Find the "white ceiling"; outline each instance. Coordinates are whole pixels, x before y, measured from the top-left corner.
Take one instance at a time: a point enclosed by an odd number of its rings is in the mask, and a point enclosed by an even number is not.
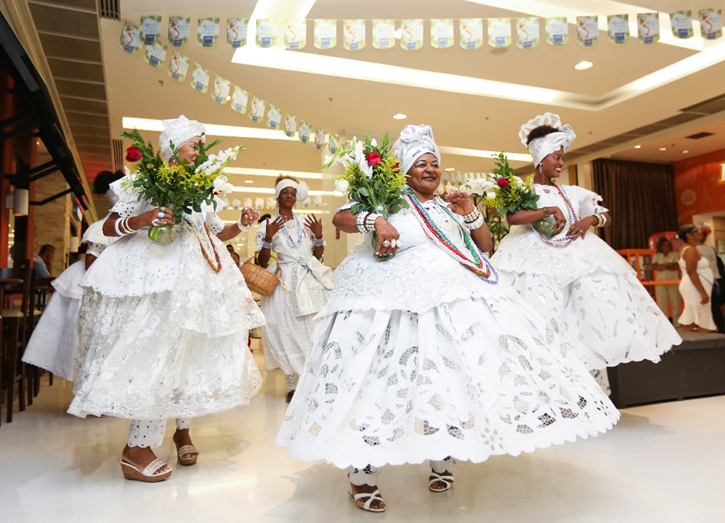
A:
[[[679,115],[681,109],[724,94],[725,63],[721,61],[648,91],[627,87],[642,77],[671,66],[683,71],[704,53],[680,45],[715,53],[725,61],[725,37],[713,42],[703,42],[698,34],[690,41],[642,45],[635,38],[625,45],[611,44],[601,30],[597,46],[588,49],[576,44],[576,30],[570,26],[570,44],[557,48],[544,42],[534,50],[520,50],[513,45],[503,50],[485,46],[477,50],[464,50],[457,45],[447,50],[433,49],[427,42],[420,51],[405,51],[398,47],[383,51],[372,48],[368,26],[368,48],[358,52],[343,50],[338,27],[338,47],[324,52],[312,47],[312,27],[308,24],[308,47],[299,53],[349,59],[507,83],[512,93],[519,86],[541,87],[561,92],[556,102],[541,103],[344,78],[278,69],[270,61],[263,66],[232,64],[233,51],[222,41],[216,48],[204,49],[192,40],[181,52],[200,64],[281,109],[333,133],[351,135],[369,130],[378,135],[388,131],[393,140],[404,124],[430,123],[440,145],[481,150],[526,153],[517,136],[521,124],[546,110],[559,113],[564,123],[570,123],[579,136],[571,151],[623,135],[628,131]],[[517,17],[552,9],[585,15],[692,9],[694,14],[708,2],[689,0],[641,0],[636,4],[600,0],[516,1],[476,3],[462,0],[307,0],[272,0],[260,2],[258,14],[265,17],[294,18],[302,3],[313,4],[306,18],[395,18],[462,18]],[[139,56],[130,56],[117,46],[123,23],[102,19],[101,32],[112,135],[119,136],[122,117],[169,118],[181,114],[208,123],[254,127],[265,127],[190,89],[189,79],[181,84],[170,79],[165,69],[153,69]],[[708,123],[691,122],[671,135],[664,129],[650,138],[642,138],[641,149],[634,149],[631,140],[607,155],[630,160],[669,162],[721,148],[725,125],[721,118]],[[177,0],[173,3],[121,0],[122,18],[138,24],[141,15],[162,15],[164,40],[169,15],[220,17],[223,25],[228,16],[250,17],[258,3],[252,0]],[[311,145],[275,140],[241,139],[247,149],[234,165],[238,167],[279,170],[318,171],[322,154]],[[487,171],[493,167],[489,159],[447,154],[442,165],[461,171]],[[271,187],[274,178],[236,175],[236,186],[251,178],[253,187]],[[686,140],[686,136],[704,129],[716,135],[698,141]],[[573,66],[583,59],[595,63],[591,69],[577,72]],[[399,122],[391,116],[404,112],[409,118]],[[225,146],[241,140],[224,138]],[[318,182],[308,182],[313,189],[322,187]],[[156,140],[157,133],[147,132],[149,139]],[[670,28],[663,23],[662,33]]]

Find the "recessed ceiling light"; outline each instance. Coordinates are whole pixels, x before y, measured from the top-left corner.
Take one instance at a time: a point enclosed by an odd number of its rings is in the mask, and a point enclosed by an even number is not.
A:
[[[394,119],[399,120],[406,119],[407,117],[407,115],[402,113],[398,113],[393,116]]]
[[[682,151],[684,155],[685,154],[689,153],[689,150],[684,150]]]
[[[250,184],[254,182],[251,180],[245,180],[244,183],[248,183]]]
[[[576,70],[585,70],[591,68],[593,65],[593,63],[589,61],[581,61],[574,66]]]
[[[666,151],[666,147],[661,147],[660,146],[659,151]]]
[[[450,172],[454,171],[456,169],[454,168],[450,167],[452,168],[446,168],[445,171]]]
[[[641,145],[635,145],[634,148],[636,149],[640,149],[641,147]]]

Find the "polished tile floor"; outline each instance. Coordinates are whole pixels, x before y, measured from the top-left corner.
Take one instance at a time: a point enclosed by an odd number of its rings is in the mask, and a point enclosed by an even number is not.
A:
[[[349,521],[424,522],[552,522],[725,523],[725,396],[626,409],[617,428],[596,438],[547,449],[519,457],[498,457],[480,465],[460,464],[454,489],[441,495],[428,492],[426,466],[389,467],[382,472],[379,484],[389,508],[385,514],[368,514],[356,508],[347,494],[344,473],[330,466],[305,463],[289,457],[272,443],[284,411],[284,376],[277,371],[266,374],[264,387],[249,406],[197,419],[191,433],[202,454],[196,467],[176,467],[172,479],[155,485],[124,480],[118,463],[129,425],[125,420],[89,418],[84,421],[64,413],[71,399],[70,385],[59,378],[52,388],[44,385],[34,405],[0,428],[0,523],[121,522],[125,523],[166,522],[180,523],[233,522],[336,522]],[[164,446],[156,453],[175,466],[170,424]],[[258,363],[263,367],[261,355],[257,349]]]

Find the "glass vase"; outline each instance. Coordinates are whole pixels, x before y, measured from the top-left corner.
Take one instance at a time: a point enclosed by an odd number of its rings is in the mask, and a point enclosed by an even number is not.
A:
[[[375,260],[380,261],[387,261],[393,258],[396,255],[394,254],[386,256],[375,253],[379,240],[379,238],[376,232],[373,232],[371,240],[371,244],[373,248],[373,255]]]
[[[173,225],[167,224],[166,225],[156,226],[151,226],[148,233],[150,239],[156,244],[164,246],[168,246],[173,242],[175,234]]]

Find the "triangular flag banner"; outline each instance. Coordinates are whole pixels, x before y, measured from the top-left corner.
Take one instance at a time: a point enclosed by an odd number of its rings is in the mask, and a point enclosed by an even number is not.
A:
[[[299,139],[303,144],[307,144],[309,141],[311,133],[311,129],[310,125],[306,122],[301,122],[299,129]]]
[[[144,58],[146,62],[154,67],[159,69],[163,68],[165,60],[167,50],[167,46],[158,42],[146,46]]]
[[[673,35],[681,39],[691,38],[693,35],[691,11],[687,10],[685,11],[677,11],[670,14],[671,23]]]
[[[638,40],[645,44],[652,44],[658,42],[660,38],[660,30],[659,15],[656,13],[642,13],[637,15],[638,25]]]
[[[232,48],[239,48],[245,46],[247,41],[249,18],[229,18],[227,21],[227,45]]]
[[[208,91],[208,87],[210,80],[210,71],[206,69],[199,64],[195,62],[195,67],[192,74],[191,85],[193,89],[203,94],[204,94]]]
[[[258,47],[267,48],[275,46],[277,37],[277,23],[276,19],[258,19],[256,23],[256,44]]]
[[[479,49],[483,44],[483,21],[480,19],[460,19],[460,46],[465,49]]]
[[[314,39],[315,47],[319,49],[330,49],[336,47],[336,41],[337,27],[336,20],[328,19],[323,19],[321,20],[314,20]]]
[[[169,45],[176,47],[180,47],[187,44],[190,31],[190,17],[169,16],[168,39]]]
[[[569,38],[569,29],[566,17],[556,17],[552,18],[546,18],[545,23],[546,39],[548,43],[555,46],[568,44]]]
[[[540,39],[540,34],[539,19],[536,17],[524,17],[516,20],[517,38],[516,43],[518,48],[523,49],[532,49],[538,47]]]
[[[140,52],[140,48],[142,44],[138,28],[132,22],[125,22],[121,34],[119,41],[119,46],[126,52],[132,54],[137,54]]]
[[[372,27],[373,47],[379,49],[391,49],[395,44],[395,20],[385,19],[387,20],[372,20]]]
[[[405,19],[401,21],[400,33],[401,32],[400,44],[403,49],[408,50],[418,50],[422,48],[424,39],[424,25],[422,19]]]
[[[256,97],[253,97],[250,108],[249,115],[250,119],[255,122],[261,121],[265,113],[266,103]]]
[[[511,25],[510,18],[495,18],[493,19],[488,19],[488,41],[490,46],[498,48],[508,47],[511,43]]]
[[[182,55],[181,53],[175,52],[171,58],[168,70],[169,76],[175,80],[182,82],[185,80],[190,62],[189,58]]]
[[[293,19],[285,21],[285,28],[284,32],[285,44],[285,49],[296,50],[305,48],[306,44],[307,22],[303,19]]]
[[[610,42],[618,44],[628,43],[630,36],[628,14],[623,14],[621,15],[607,15],[608,31],[608,38]]]
[[[242,114],[246,112],[247,108],[249,93],[246,91],[234,85],[232,94],[231,107],[235,112]]]
[[[282,116],[281,111],[277,107],[270,104],[267,114],[267,118],[266,122],[268,127],[272,129],[279,129],[280,127]]]
[[[142,16],[139,29],[141,41],[147,46],[159,41],[161,34],[161,16]]]
[[[452,47],[454,43],[454,19],[432,19],[430,23],[431,45],[435,48],[444,49]]]
[[[217,76],[213,84],[213,89],[211,95],[212,99],[216,102],[223,105],[227,103],[230,98],[231,82],[222,78]]]
[[[204,47],[212,47],[216,46],[219,38],[219,26],[220,22],[219,18],[198,18],[197,42]]]
[[[357,19],[355,20],[343,20],[343,47],[347,50],[356,51],[364,49],[366,44],[366,21]]]
[[[583,46],[588,47],[595,46],[598,42],[598,16],[581,16],[577,18],[577,25],[578,43]]]
[[[287,113],[284,118],[284,131],[287,136],[290,137],[294,136],[297,128],[297,118]]]
[[[716,39],[722,36],[722,8],[713,9],[701,9],[699,13],[701,29],[701,34],[703,38],[710,40]]]

